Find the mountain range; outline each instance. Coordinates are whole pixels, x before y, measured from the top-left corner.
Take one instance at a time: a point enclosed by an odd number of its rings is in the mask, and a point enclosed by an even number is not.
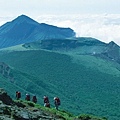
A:
[[[68,28],[61,28],[54,26],[43,23],[39,23],[28,17],[24,15],[20,15],[22,16],[18,16],[17,18],[10,22],[8,22],[0,27],[0,48],[3,48],[13,46],[20,44],[26,43],[34,41],[47,39],[56,38],[66,38],[75,36],[75,32],[72,29]]]
[[[35,32],[33,28],[31,28],[32,34],[27,34],[27,30],[28,26],[34,26],[38,25],[39,27],[42,25],[26,16],[22,15],[16,19],[9,23],[7,23],[0,28],[0,33],[3,41],[0,44],[0,73],[1,87],[6,89],[9,94],[15,99],[15,93],[18,89],[22,94],[22,99],[24,99],[26,93],[33,95],[34,93],[38,97],[38,101],[42,106],[43,102],[43,96],[48,94],[52,107],[53,105],[53,96],[59,96],[61,100],[61,104],[60,109],[64,109],[73,113],[76,114],[84,113],[97,115],[105,117],[111,120],[119,120],[119,116],[120,110],[118,107],[120,104],[120,86],[120,48],[117,44],[112,41],[109,43],[105,43],[98,40],[94,38],[88,37],[75,37],[75,33],[72,29],[68,28],[60,28],[44,24],[48,28],[43,28],[44,33],[48,33],[47,30],[54,29],[56,31],[51,30],[49,38],[45,36],[49,34],[44,34],[44,37],[37,39]],[[17,26],[18,30],[11,27],[10,28],[11,24]],[[42,33],[39,31],[36,32],[40,35]],[[23,33],[23,28],[27,26],[25,30]],[[7,40],[7,35],[9,36],[11,38]],[[26,33],[29,37],[25,37]],[[53,35],[51,32],[56,32]],[[15,34],[16,38],[14,39]],[[58,37],[54,37],[54,35]],[[22,18],[20,21],[21,16]]]

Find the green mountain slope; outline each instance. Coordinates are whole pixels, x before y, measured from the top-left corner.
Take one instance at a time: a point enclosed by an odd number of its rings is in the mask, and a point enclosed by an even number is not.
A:
[[[78,114],[82,113],[93,114],[107,117],[111,120],[119,120],[119,115],[120,111],[118,107],[120,103],[120,87],[119,89],[120,83],[120,71],[110,62],[106,60],[101,59],[97,57],[88,55],[82,56],[84,55],[71,55],[48,51],[42,50],[28,50],[24,51],[14,51],[0,52],[0,61],[3,61],[11,67],[13,71],[13,74],[15,78],[15,82],[9,85],[13,84],[13,88],[6,87],[8,91],[13,97],[15,93],[14,89],[18,89],[23,90],[23,97],[27,91],[32,94],[37,94],[40,104],[43,104],[43,100],[42,98],[45,94],[49,96],[51,104],[53,105],[53,97],[57,95],[61,98],[62,103],[61,108],[68,110],[73,113]],[[8,90],[12,88],[13,93]]]
[[[101,41],[94,38],[88,37],[77,37],[79,38],[56,39],[40,40],[35,42],[27,43],[26,43],[22,46],[25,47],[27,49],[38,49],[36,50],[42,49],[63,52],[82,55],[90,55],[99,57],[103,59],[108,59],[106,60],[114,61],[118,63],[120,63],[120,48],[117,44],[112,41],[110,43],[106,43],[102,42]]]

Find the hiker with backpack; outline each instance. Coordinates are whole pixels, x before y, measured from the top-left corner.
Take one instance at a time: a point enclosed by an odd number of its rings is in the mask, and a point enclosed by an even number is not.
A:
[[[59,98],[58,97],[54,97],[54,101],[55,107],[58,111],[58,108],[61,103]]]
[[[42,97],[44,98],[44,107],[49,107],[50,109],[50,105],[49,100],[47,96]]]
[[[32,102],[37,103],[37,98],[35,94],[32,99]]]
[[[26,94],[25,100],[30,101],[30,95],[28,94]]]
[[[16,91],[16,98],[18,101],[21,97],[21,93],[18,91]]]

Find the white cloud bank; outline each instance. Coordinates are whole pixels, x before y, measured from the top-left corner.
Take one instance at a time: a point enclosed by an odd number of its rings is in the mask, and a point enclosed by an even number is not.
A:
[[[120,45],[120,14],[108,14],[94,15],[90,15],[86,14],[88,15],[58,15],[60,16],[52,15],[43,15],[36,18],[37,21],[41,23],[43,22],[49,24],[54,25],[60,27],[69,27],[73,29],[77,34],[77,36],[84,37],[93,37],[98,39],[102,41],[107,43],[111,41],[115,41],[116,43]]]
[[[77,34],[77,36],[84,37],[92,37],[100,40],[107,43],[111,41],[113,41],[120,45],[120,14],[106,14],[92,15],[88,14],[82,15],[78,14],[80,15],[47,15],[33,16],[32,18],[39,22],[40,23],[46,23],[52,25],[54,25],[60,27],[69,27],[73,29]],[[15,18],[11,17],[6,18],[0,17],[0,25],[1,25],[6,22],[10,21]]]

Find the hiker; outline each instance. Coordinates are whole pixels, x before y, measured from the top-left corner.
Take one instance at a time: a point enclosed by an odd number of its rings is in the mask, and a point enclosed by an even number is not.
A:
[[[54,101],[55,107],[58,111],[58,108],[61,103],[59,98],[58,97],[54,97]]]
[[[18,101],[21,97],[21,93],[18,91],[16,91],[16,98]]]
[[[30,95],[28,94],[26,94],[25,100],[30,101]]]
[[[49,100],[47,96],[42,97],[44,98],[44,107],[49,107],[50,109],[50,105]]]
[[[32,99],[32,102],[37,103],[37,99],[35,94]]]

